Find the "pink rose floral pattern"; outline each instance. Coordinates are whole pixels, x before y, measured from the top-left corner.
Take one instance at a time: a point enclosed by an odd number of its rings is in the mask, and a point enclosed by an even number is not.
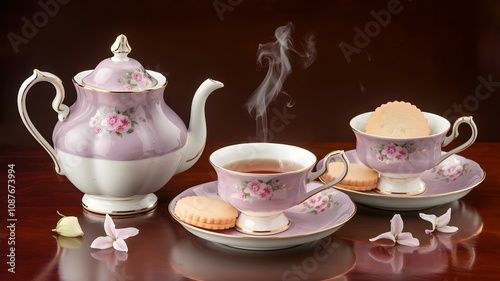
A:
[[[411,153],[420,152],[425,152],[425,150],[421,150],[420,148],[416,147],[412,141],[408,143],[400,144],[395,143],[381,144],[370,148],[376,153],[376,157],[378,161],[386,163],[388,166],[392,162],[402,162],[407,161]]]
[[[95,136],[101,136],[105,134],[111,134],[113,133],[121,137],[125,134],[129,134],[133,133],[136,125],[138,125],[138,121],[145,122],[146,120],[142,117],[136,116],[133,108],[128,109],[122,112],[113,107],[111,110],[107,110],[102,112],[98,109],[93,117],[90,117],[89,126],[94,129]]]
[[[471,172],[469,163],[462,164],[458,159],[451,159],[453,160],[448,160],[437,166],[432,169],[431,173],[435,174],[435,179],[448,182],[456,180],[463,175]]]
[[[300,204],[302,207],[301,212],[304,212],[314,214],[314,215],[325,212],[325,210],[330,209],[335,205],[337,205],[340,203],[338,201],[333,199],[335,192],[321,192],[311,197],[307,200]]]
[[[272,179],[265,182],[260,179],[256,179],[251,181],[241,181],[239,188],[241,188],[241,193],[240,198],[242,201],[246,201],[253,202],[257,200],[272,200],[275,192],[280,191],[284,191],[288,189],[283,185],[280,186],[278,179]]]
[[[123,84],[123,88],[128,91],[133,90],[143,90],[148,88],[152,86],[152,81],[151,77],[144,69],[140,68],[135,68],[131,70],[124,72],[122,76],[118,81],[119,83]]]

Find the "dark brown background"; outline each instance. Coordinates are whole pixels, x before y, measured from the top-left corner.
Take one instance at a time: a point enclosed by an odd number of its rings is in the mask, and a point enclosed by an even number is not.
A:
[[[148,68],[164,73],[169,80],[164,100],[188,123],[191,100],[198,85],[208,77],[224,82],[225,87],[213,93],[207,103],[208,141],[246,142],[256,137],[256,124],[243,105],[265,76],[266,70],[257,71],[256,52],[259,44],[271,42],[276,28],[291,21],[295,26],[294,38],[297,43],[311,32],[316,36],[317,59],[308,69],[295,68],[285,83],[285,90],[294,99],[295,105],[286,112],[292,115],[280,129],[271,133],[269,141],[280,142],[305,141],[355,141],[347,122],[356,114],[372,110],[380,104],[393,100],[411,101],[423,110],[447,116],[453,122],[459,105],[465,113],[473,115],[479,128],[479,141],[500,141],[498,119],[500,86],[483,87],[479,96],[474,92],[481,83],[478,77],[500,82],[500,3],[496,1],[413,1],[406,0],[356,1],[263,1],[237,0],[194,1],[70,1],[42,0],[41,3],[58,3],[50,16],[37,1],[3,1],[0,14],[2,39],[0,51],[2,70],[0,124],[1,144],[20,143],[31,144],[35,143],[23,125],[17,113],[16,96],[21,83],[32,74],[34,68],[54,73],[62,79],[67,93],[65,104],[71,105],[77,97],[70,79],[80,71],[93,68],[103,59],[111,56],[109,49],[116,36],[126,34],[133,49],[131,56]],[[51,86],[38,84],[28,95],[28,111],[40,131],[49,139],[57,118],[50,105],[54,92]],[[349,64],[339,46],[342,42],[354,45],[355,27],[363,29],[374,20],[371,12],[378,12],[398,2],[401,12],[392,15],[386,27],[381,27],[359,54],[353,54]],[[10,32],[22,36],[23,17],[32,23],[37,19],[39,27],[16,52],[8,37]],[[270,107],[281,112],[287,99],[282,97]],[[217,13],[213,3],[229,5],[227,11]]]

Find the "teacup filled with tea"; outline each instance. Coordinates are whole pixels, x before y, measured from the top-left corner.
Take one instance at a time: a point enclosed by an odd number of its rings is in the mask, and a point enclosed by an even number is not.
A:
[[[326,189],[341,181],[347,173],[349,163],[343,151],[339,150],[331,152],[326,156],[324,164],[317,171],[311,172],[316,163],[316,158],[314,154],[307,150],[296,146],[273,143],[244,143],[224,147],[217,150],[210,155],[210,162],[217,173],[218,187],[218,193],[222,199],[241,212],[238,217],[235,227],[238,231],[255,235],[263,235],[279,233],[287,229],[290,225],[289,219],[282,212],[290,208],[313,195]],[[321,176],[327,169],[327,163],[334,160],[334,156],[344,163],[343,171],[340,176],[332,181],[308,191],[305,185]]]
[[[421,173],[434,167],[450,156],[464,150],[474,142],[477,136],[477,128],[471,117],[460,117],[454,122],[451,135],[446,136],[451,126],[448,120],[438,115],[426,112],[422,112],[415,106],[409,103],[395,101],[382,105],[372,112],[363,113],[351,119],[350,125],[356,137],[356,153],[361,162],[368,167],[379,172],[380,176],[376,190],[381,193],[390,194],[416,195],[423,193],[426,189],[426,185],[419,177]],[[467,124],[471,129],[471,136],[466,142],[445,153],[441,149],[458,137],[458,127],[462,124]]]

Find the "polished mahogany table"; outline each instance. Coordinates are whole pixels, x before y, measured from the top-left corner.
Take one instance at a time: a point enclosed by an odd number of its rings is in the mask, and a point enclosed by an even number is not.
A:
[[[191,234],[172,218],[168,211],[168,204],[177,195],[189,187],[215,180],[215,175],[207,159],[211,152],[225,144],[209,143],[200,159],[193,168],[176,176],[156,193],[160,203],[153,212],[136,217],[115,219],[118,228],[132,226],[141,230],[138,235],[126,240],[130,251],[125,255],[109,250],[98,251],[90,248],[90,244],[96,237],[104,235],[103,218],[83,211],[81,204],[82,194],[66,178],[55,173],[52,162],[41,147],[4,146],[1,150],[1,177],[4,182],[0,199],[1,212],[0,245],[0,280],[297,280],[498,280],[500,273],[500,143],[476,143],[460,155],[477,162],[486,173],[486,178],[462,199],[421,211],[430,214],[442,215],[449,208],[453,209],[450,225],[458,226],[459,230],[454,234],[426,235],[423,230],[431,225],[420,219],[417,211],[386,211],[359,205],[355,216],[336,232],[318,241],[287,249],[271,251],[257,251],[241,250],[205,241]],[[410,231],[422,244],[415,248],[391,245],[385,241],[369,242],[368,239],[389,230],[389,221],[395,213],[401,214],[405,223],[404,231]],[[85,234],[80,238],[57,237],[51,230],[59,219],[57,211],[68,216],[77,216]],[[319,156],[335,149],[353,149],[354,143],[298,143]],[[15,197],[9,196],[8,177],[15,172]],[[15,165],[10,173],[8,165]]]

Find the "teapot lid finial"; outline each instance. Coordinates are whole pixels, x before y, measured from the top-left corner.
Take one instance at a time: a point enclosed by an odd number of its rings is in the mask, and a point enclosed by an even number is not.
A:
[[[154,77],[135,59],[128,56],[132,49],[129,44],[126,35],[120,34],[110,48],[114,55],[113,57],[105,59],[98,64],[95,69],[82,79],[82,83],[87,86],[100,90],[122,92],[133,92],[147,90],[163,86],[165,82],[158,85],[158,80]],[[165,81],[164,76],[162,81]]]
[[[127,61],[129,60],[128,55],[131,51],[132,49],[129,44],[126,36],[122,34],[121,33],[116,39],[114,43],[111,47],[111,51],[115,54],[114,55],[111,59],[116,62],[123,61]]]

